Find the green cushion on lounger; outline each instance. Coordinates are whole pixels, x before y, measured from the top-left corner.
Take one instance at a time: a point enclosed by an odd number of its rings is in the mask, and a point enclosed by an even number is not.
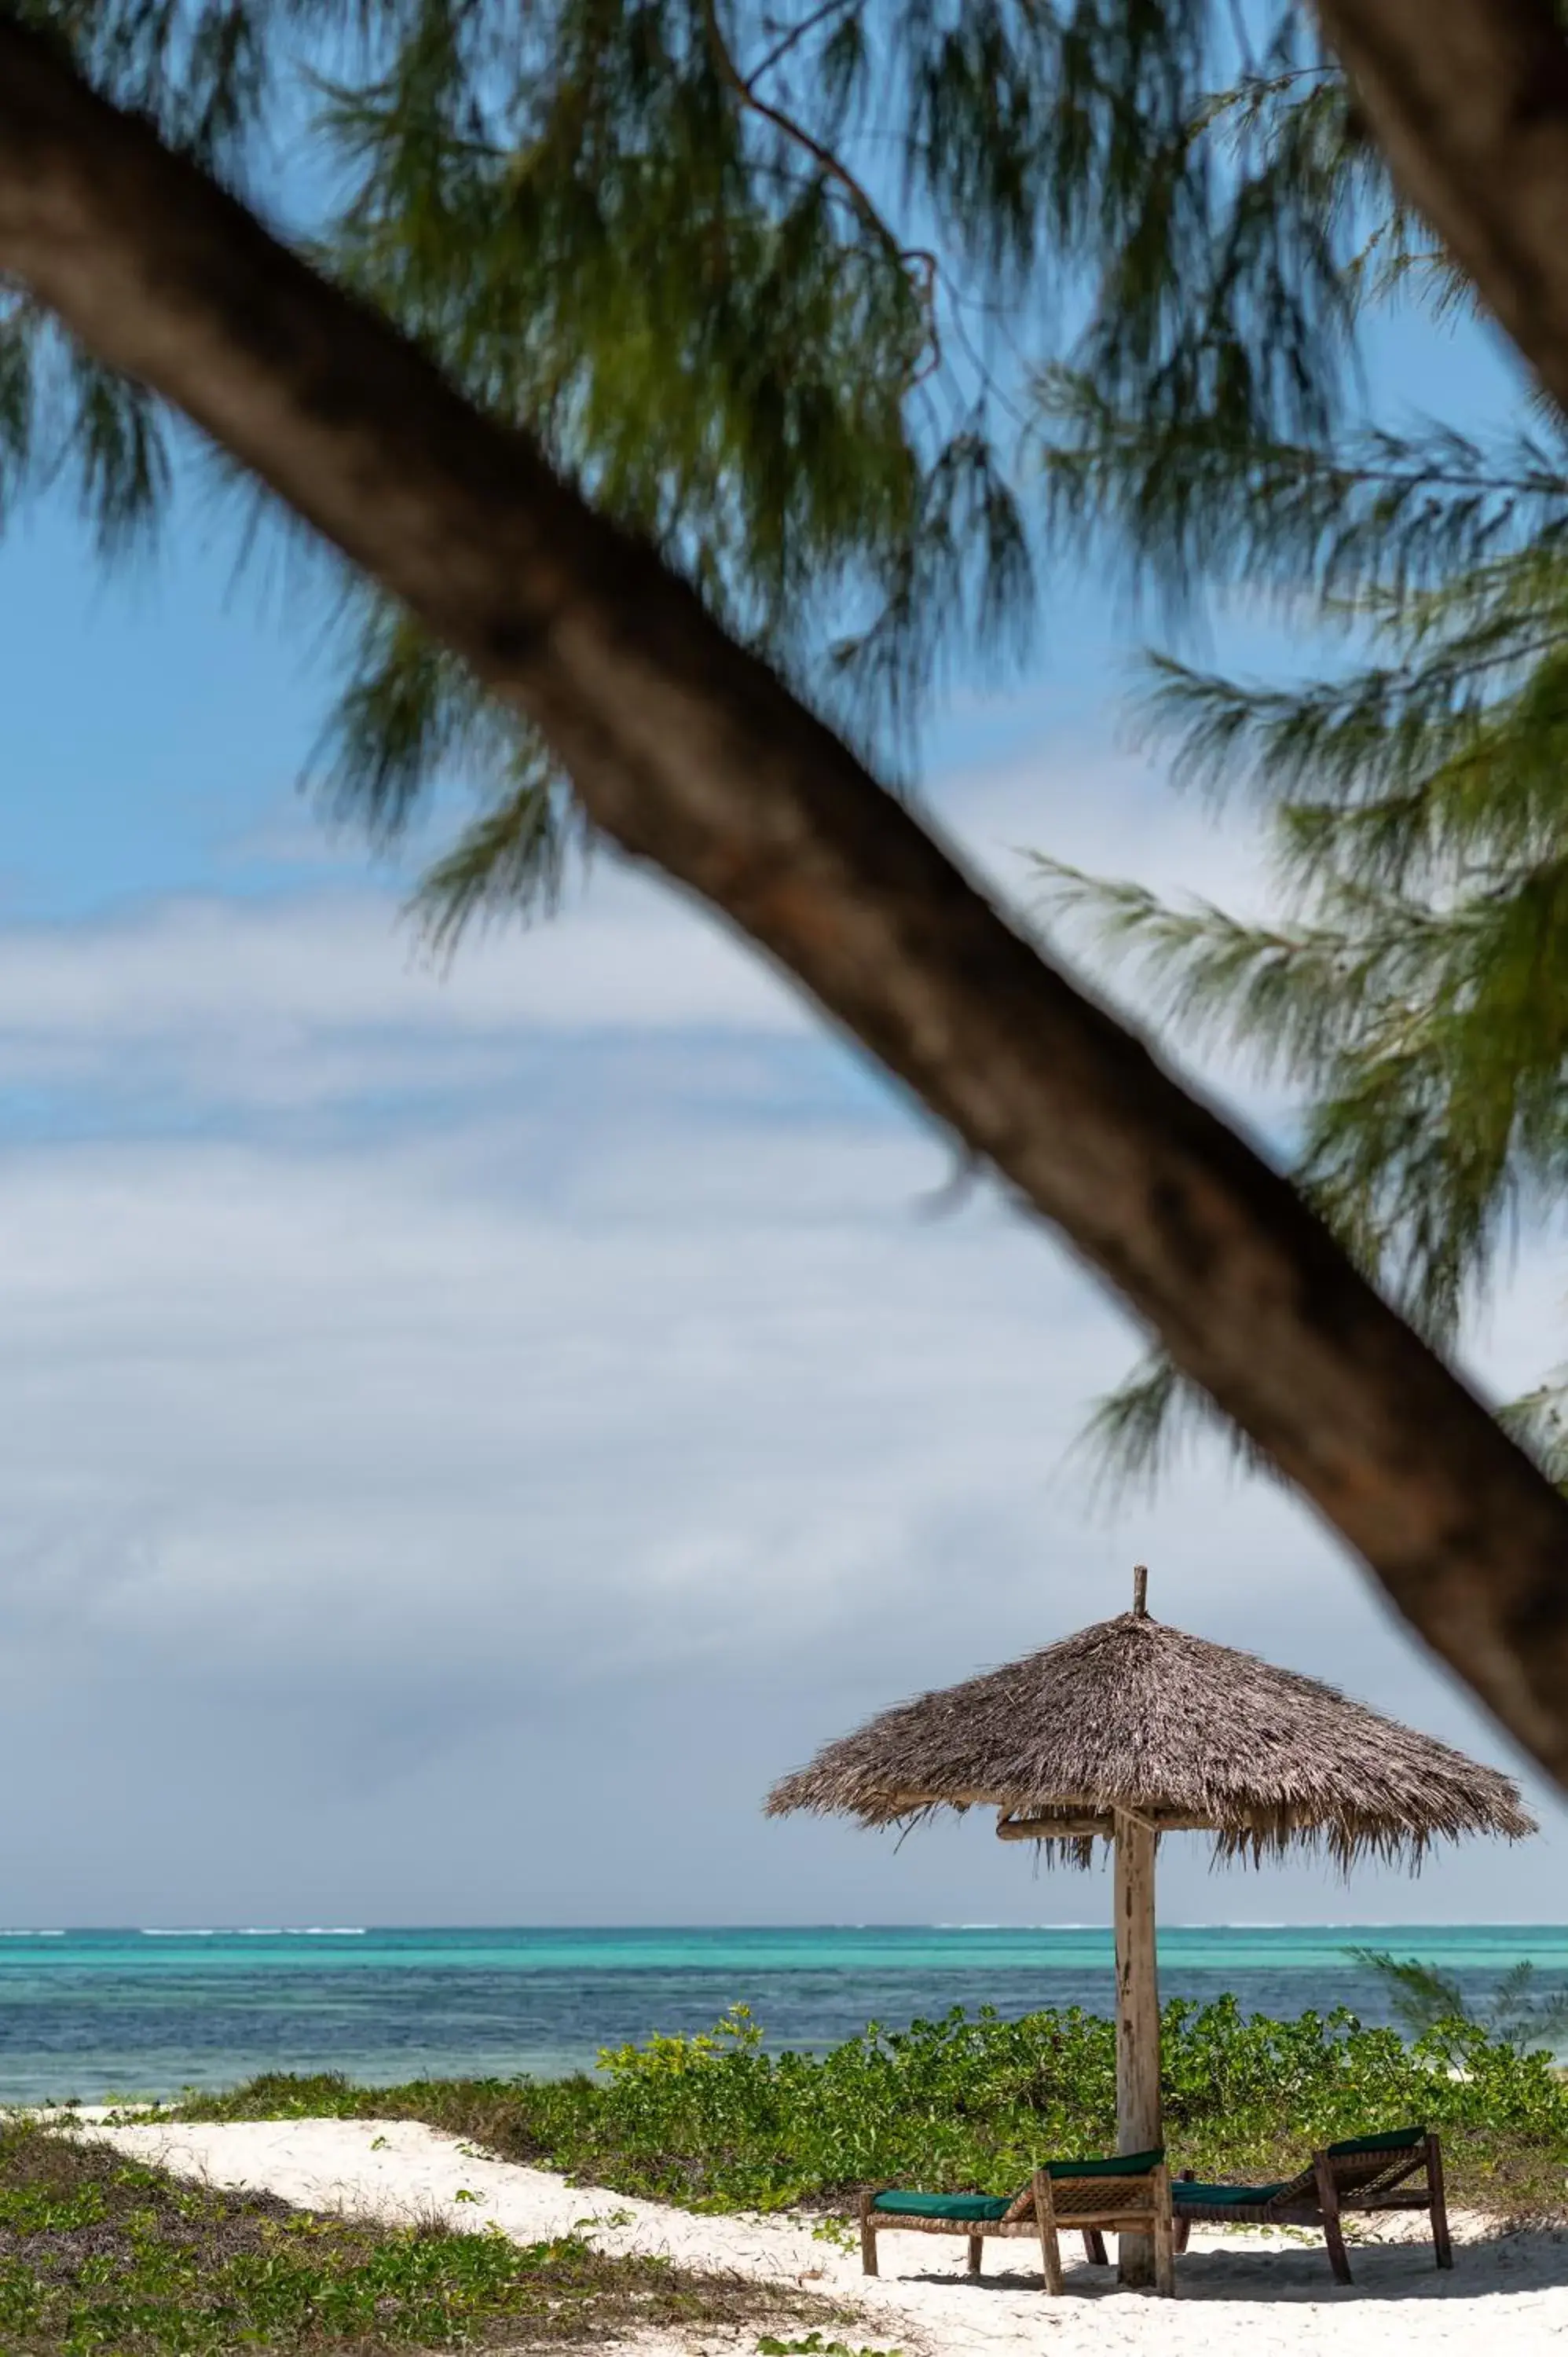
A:
[[[1148,2174],[1165,2158],[1164,2147],[1158,2147],[1138,2153],[1092,2160],[1068,2160],[1048,2162],[1045,2166],[1045,2174],[1051,2178],[1109,2178]]]
[[[965,2194],[928,2194],[913,2191],[891,2190],[875,2195],[872,2208],[877,2212],[966,2222],[993,2222],[1002,2219],[1013,2204],[1008,2199]],[[1054,2161],[1045,2165],[1045,2173],[1052,2179],[1112,2178],[1148,2174],[1164,2158],[1164,2147],[1135,2154],[1088,2160]]]
[[[1423,2141],[1426,2132],[1422,2126],[1346,2140],[1329,2145],[1326,2148],[1329,2155],[1337,2157],[1352,2157],[1408,2149]]]
[[[1173,2199],[1177,2207],[1186,2202],[1208,2206],[1262,2206],[1280,2191],[1285,2180],[1258,2185],[1212,2184],[1178,2179],[1171,2185]]]
[[[891,2190],[875,2195],[873,2205],[875,2212],[961,2222],[994,2222],[1003,2218],[1012,2204],[1008,2200],[974,2194],[929,2194],[912,2191]]]

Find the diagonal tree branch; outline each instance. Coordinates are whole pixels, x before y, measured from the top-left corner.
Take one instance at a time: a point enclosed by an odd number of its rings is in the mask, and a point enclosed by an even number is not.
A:
[[[1555,0],[1316,0],[1319,22],[1352,81],[1359,106],[1404,196],[1419,208],[1559,404],[1568,409],[1568,41]]]
[[[594,515],[521,434],[478,414],[385,322],[315,275],[198,169],[89,92],[38,39],[0,14],[0,269],[28,285],[101,360],[156,387],[393,595],[549,738],[597,827],[728,916],[1116,1286],[1194,1376],[1363,1555],[1408,1619],[1558,1780],[1568,1782],[1568,1507],[1473,1397],[1369,1288],[1283,1180],[1004,920],[949,854],[759,662],[733,644],[654,555]]]

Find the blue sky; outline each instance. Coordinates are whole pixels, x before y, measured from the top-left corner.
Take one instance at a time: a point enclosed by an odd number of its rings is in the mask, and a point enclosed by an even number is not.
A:
[[[1134,1559],[1152,1564],[1154,1608],[1181,1624],[1317,1674],[1492,1759],[1507,1747],[1390,1621],[1354,1567],[1292,1501],[1200,1458],[1155,1501],[1107,1518],[1069,1454],[1085,1406],[1136,1349],[1122,1317],[1056,1246],[983,1192],[936,1217],[943,1147],[757,963],[671,895],[607,858],[553,926],[474,943],[445,978],[423,961],[398,908],[412,877],[325,834],[295,791],[328,689],[306,611],[234,582],[222,524],[192,509],[159,565],[106,587],[68,513],[40,511],[2,548],[7,778],[0,815],[0,1776],[25,1801],[0,1830],[0,1917],[14,1922],[1084,1920],[1109,1893],[1042,1879],[976,1823],[893,1843],[821,1825],[765,1825],[757,1804],[772,1778],[868,1711],[1123,1608]],[[1262,889],[1247,822],[1214,823],[1118,746],[1129,625],[1091,586],[1062,580],[1027,693],[956,706],[937,737],[932,802],[1003,890],[1024,888],[1019,845],[1243,901]],[[1348,1891],[1314,1867],[1211,1879],[1201,1846],[1176,1845],[1163,1870],[1167,1917],[1537,1920],[1554,1914],[1563,1816],[1553,1803],[1543,1844],[1457,1854],[1416,1881],[1367,1873]],[[1474,1341],[1477,1365],[1504,1386],[1561,1357],[1561,1268],[1541,1246]]]

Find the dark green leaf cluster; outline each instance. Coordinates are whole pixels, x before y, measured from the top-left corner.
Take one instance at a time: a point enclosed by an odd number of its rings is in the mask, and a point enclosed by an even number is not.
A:
[[[1302,1109],[1292,1174],[1356,1259],[1442,1348],[1521,1230],[1553,1219],[1568,1173],[1568,797],[1563,786],[1568,701],[1568,438],[1555,412],[1520,392],[1516,425],[1484,436],[1439,422],[1394,428],[1324,411],[1283,436],[1209,391],[1165,419],[1101,379],[1058,370],[1038,389],[1047,486],[1057,517],[1084,538],[1108,534],[1124,564],[1179,608],[1215,592],[1264,599],[1343,650],[1342,661],[1283,686],[1242,682],[1154,656],[1143,717],[1176,778],[1219,798],[1243,788],[1262,810],[1279,908],[1262,922],[1039,862],[1045,899],[1108,967],[1142,974],[1160,1024],[1189,1048],[1222,1049],[1290,1093]],[[1320,124],[1318,214],[1349,220],[1361,242],[1346,286],[1352,333],[1394,296],[1451,309],[1456,281],[1359,162],[1353,125]],[[1156,1354],[1099,1409],[1090,1434],[1112,1473],[1147,1477],[1212,1411]],[[1568,1470],[1550,1385],[1512,1412],[1510,1426],[1560,1472]],[[1315,168],[1294,157],[1281,167],[1306,191]]]
[[[1487,510],[1477,466],[1463,502],[1413,550],[1411,538],[1349,548],[1360,528],[1351,501],[1326,561],[1361,573],[1346,606],[1380,658],[1292,688],[1253,687],[1158,660],[1148,709],[1155,729],[1175,738],[1178,771],[1217,791],[1241,779],[1263,802],[1284,912],[1266,921],[1245,921],[1200,901],[1168,907],[1152,894],[1041,862],[1044,890],[1118,965],[1132,960],[1186,1041],[1236,1052],[1304,1101],[1294,1176],[1356,1257],[1441,1346],[1523,1224],[1550,1222],[1568,1184],[1568,565],[1561,543],[1568,505],[1568,454],[1552,493],[1549,450],[1530,445],[1490,475]],[[1101,1428],[1130,1464],[1150,1465],[1178,1385],[1144,1377]]]
[[[1176,486],[1188,424],[1275,445],[1327,429],[1351,344],[1359,210],[1382,184],[1299,10],[1285,5],[1240,14],[1211,0],[918,0],[891,12],[847,0],[550,0],[524,13],[478,0],[29,0],[100,81],[224,171],[275,193],[308,160],[299,223],[316,257],[418,337],[479,403],[529,427],[596,503],[662,548],[725,621],[886,759],[908,760],[927,703],[957,662],[987,670],[1023,652],[1034,616],[1037,414],[1022,395],[1042,371],[1058,424],[1089,398],[1109,417],[1141,419],[1169,449],[1146,483]],[[432,880],[427,905],[438,925],[554,889],[572,830],[567,801],[535,744],[484,710],[459,670],[352,586],[343,590],[349,683],[323,741],[338,804],[394,832],[435,775],[465,778],[484,798],[478,823]],[[12,489],[72,463],[89,511],[111,542],[150,522],[171,477],[164,421],[130,390],[56,352],[53,425],[41,432],[44,327],[19,303],[6,317],[16,352],[0,371],[0,444]],[[1101,496],[1094,458],[1065,425],[1047,458],[1048,510],[1075,531]]]
[[[182,2183],[102,2144],[15,2117],[0,2127],[0,2335],[8,2357],[83,2357],[95,2351],[124,2357],[227,2357],[242,2347],[317,2357],[490,2346],[547,2348],[615,2341],[635,2327],[727,2328],[779,2313],[779,2302],[734,2280],[698,2277],[654,2257],[607,2257],[575,2235],[522,2246],[493,2229],[467,2233],[430,2226],[383,2228],[371,2222],[296,2211],[270,2195],[226,2193]],[[810,2319],[821,2305],[785,2295],[784,2312]]]

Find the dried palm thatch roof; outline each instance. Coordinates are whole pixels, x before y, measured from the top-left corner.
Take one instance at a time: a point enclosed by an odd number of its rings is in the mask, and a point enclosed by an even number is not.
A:
[[[1162,1830],[1212,1829],[1219,1857],[1279,1855],[1293,1846],[1323,1846],[1343,1867],[1364,1855],[1418,1863],[1431,1842],[1484,1832],[1518,1839],[1537,1830],[1510,1779],[1312,1680],[1190,1635],[1135,1610],[1097,1624],[1020,1661],[891,1708],[823,1750],[769,1794],[768,1814],[848,1813],[868,1826],[911,1822],[943,1808],[997,1806],[1002,1837],[1038,1841],[1047,1858],[1089,1866],[1095,1839],[1111,1835],[1114,1811],[1131,1812]]]

